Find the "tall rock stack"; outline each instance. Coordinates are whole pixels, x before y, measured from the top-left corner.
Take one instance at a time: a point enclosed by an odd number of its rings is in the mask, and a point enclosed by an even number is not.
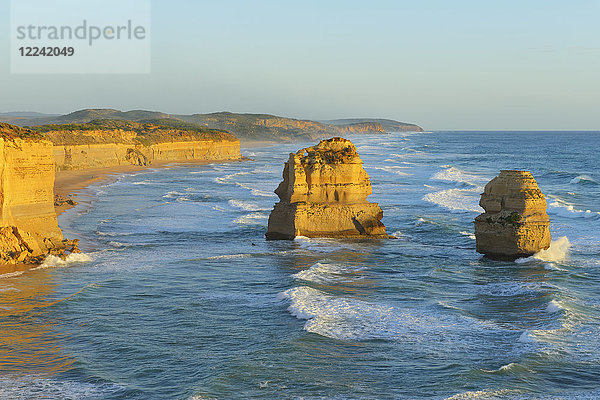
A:
[[[297,236],[318,237],[346,237],[389,238],[381,221],[383,213],[378,204],[368,202],[367,197],[372,193],[370,181],[355,147],[351,141],[338,137],[321,141],[317,146],[309,147],[290,154],[289,160],[284,165],[283,180],[275,191],[281,200],[275,206],[269,218],[267,239],[292,239]]]
[[[547,205],[545,198],[532,174],[526,171],[502,170],[499,176],[493,179],[486,185],[479,204],[486,212],[475,218],[476,251],[491,258],[512,260],[521,257],[528,257],[550,246],[551,238],[549,227],[549,218],[546,211]]]

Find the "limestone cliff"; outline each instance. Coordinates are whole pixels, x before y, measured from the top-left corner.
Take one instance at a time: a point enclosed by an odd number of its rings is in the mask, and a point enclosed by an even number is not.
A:
[[[322,141],[316,146],[303,149],[291,154],[284,167],[283,180],[275,192],[280,199],[269,216],[267,239],[292,239],[297,236],[320,237],[389,237],[385,232],[385,226],[380,222],[384,214],[378,204],[368,202],[367,197],[372,193],[370,181],[354,145],[348,140],[341,138],[334,138]]]
[[[240,114],[225,112],[208,114],[196,114],[189,116],[176,116],[186,121],[211,128],[226,130],[242,140],[293,141],[319,139],[333,135],[352,134],[374,134],[385,133],[383,126],[376,122],[362,122],[358,121],[354,123],[338,125],[329,124],[315,121],[281,117],[267,114]]]
[[[32,131],[0,123],[0,264],[10,264],[18,262],[39,262],[47,253],[58,253],[75,250],[76,243],[63,241],[63,235],[58,225],[54,208],[53,188],[54,184],[54,164],[51,143]]]
[[[183,161],[187,160],[208,161],[237,160],[241,158],[239,140],[226,132],[183,125],[173,127],[164,125],[126,121],[98,120],[87,124],[51,125],[33,127],[54,144],[53,152],[57,171],[107,167],[122,165],[149,165],[156,161]]]
[[[492,258],[503,259],[513,259],[530,256],[543,249],[547,249],[550,245],[551,239],[549,228],[549,218],[546,211],[547,205],[545,198],[532,174],[526,171],[502,170],[499,176],[490,181],[485,187],[484,192],[481,196],[480,205],[486,212],[475,218],[476,251]]]

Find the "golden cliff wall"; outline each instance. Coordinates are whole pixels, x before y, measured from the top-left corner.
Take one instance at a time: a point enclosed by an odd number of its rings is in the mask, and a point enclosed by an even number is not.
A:
[[[149,165],[154,162],[194,160],[203,161],[213,161],[236,160],[241,158],[239,141],[220,142],[207,140],[195,141],[159,143],[146,146],[139,144],[105,143],[99,144],[65,145],[56,145],[53,149],[53,155],[57,171],[107,167],[123,165]]]
[[[0,138],[0,263],[6,263],[21,262],[47,254],[49,250],[62,246],[63,235],[58,225],[54,207],[53,187],[54,183],[54,163],[52,151],[52,143],[46,140],[17,139],[10,139]]]
[[[200,161],[214,161],[237,160],[241,158],[239,139],[222,131],[211,134],[191,133],[175,129],[163,128],[148,124],[144,125],[131,123],[134,129],[147,129],[148,136],[135,131],[118,129],[90,130],[60,130],[60,126],[53,130],[44,133],[46,137],[54,143],[53,153],[57,171],[108,167],[124,165],[149,165],[155,162],[195,160]]]
[[[385,226],[380,222],[384,214],[378,204],[368,202],[367,198],[372,192],[369,178],[354,145],[348,140],[339,137],[321,141],[317,146],[307,148],[291,154],[284,167],[283,180],[275,192],[280,199],[269,216],[267,239],[292,239],[297,236],[320,237],[389,237],[385,232]]]

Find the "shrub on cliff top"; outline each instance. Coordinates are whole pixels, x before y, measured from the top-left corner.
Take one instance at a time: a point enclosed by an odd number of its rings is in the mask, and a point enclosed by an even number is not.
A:
[[[39,140],[44,137],[39,133],[28,129],[5,123],[0,123],[0,137],[6,140],[13,141],[18,138],[23,139]]]

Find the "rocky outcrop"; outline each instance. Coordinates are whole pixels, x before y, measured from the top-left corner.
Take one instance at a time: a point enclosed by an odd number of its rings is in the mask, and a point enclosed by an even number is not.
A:
[[[385,226],[380,222],[384,214],[378,204],[368,202],[367,197],[372,193],[370,181],[355,147],[350,141],[342,138],[333,138],[322,141],[316,146],[303,149],[291,154],[284,167],[283,180],[275,191],[280,199],[271,213],[268,224],[267,239],[292,239],[297,236],[318,237],[359,237],[374,238],[389,237],[385,231]]]
[[[524,171],[502,170],[500,174],[486,185],[479,204],[486,211],[475,218],[476,251],[489,257],[499,259],[513,259],[530,256],[550,246],[551,238],[545,197],[539,188],[536,181],[530,172]]]
[[[175,161],[220,161],[241,159],[239,140],[226,132],[204,128],[192,127],[185,125],[174,127],[151,123],[139,123],[128,121],[99,120],[86,124],[52,125],[34,127],[54,144],[54,158],[57,171],[97,168],[127,165],[148,166],[154,162]]]
[[[53,191],[55,170],[52,152],[52,144],[34,132],[6,124],[0,124],[0,264],[29,263],[38,263],[48,254],[60,255],[77,250],[77,241],[65,241],[58,225],[54,207],[54,198]]]

